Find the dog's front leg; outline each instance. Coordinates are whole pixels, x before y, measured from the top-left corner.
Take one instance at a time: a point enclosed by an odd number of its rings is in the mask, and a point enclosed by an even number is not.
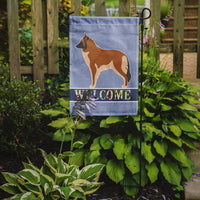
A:
[[[91,83],[90,88],[94,88],[96,85],[97,78],[98,72],[96,65],[97,64],[91,64],[90,69],[91,73],[92,85]]]

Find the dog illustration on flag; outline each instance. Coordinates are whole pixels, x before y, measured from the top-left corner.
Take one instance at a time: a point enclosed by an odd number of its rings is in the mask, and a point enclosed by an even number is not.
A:
[[[127,56],[122,52],[118,50],[109,50],[103,49],[97,46],[93,40],[87,36],[86,32],[84,36],[80,41],[80,42],[76,47],[82,49],[82,53],[85,61],[89,68],[91,73],[92,85],[91,83],[90,88],[94,88],[96,85],[97,80],[100,74],[100,72],[109,69],[113,69],[116,73],[122,77],[124,81],[124,85],[122,85],[122,88],[126,88],[131,78],[130,69],[130,68]]]

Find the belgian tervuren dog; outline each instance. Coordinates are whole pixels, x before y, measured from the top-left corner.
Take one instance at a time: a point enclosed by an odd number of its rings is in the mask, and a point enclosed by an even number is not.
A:
[[[129,64],[127,56],[122,52],[118,50],[109,50],[103,49],[97,46],[93,40],[87,36],[86,32],[83,38],[82,38],[80,42],[76,47],[78,48],[82,48],[82,52],[84,59],[90,70],[91,74],[92,83],[89,88],[94,88],[96,85],[97,80],[101,71],[109,69],[112,69],[119,75],[124,79],[124,84],[121,88],[126,88],[129,81],[130,81],[131,77],[129,66]]]

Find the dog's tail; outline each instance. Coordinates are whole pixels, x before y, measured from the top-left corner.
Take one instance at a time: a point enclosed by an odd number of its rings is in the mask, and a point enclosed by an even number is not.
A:
[[[128,83],[131,79],[130,67],[129,62],[127,57],[128,66],[127,73],[126,75],[128,79]]]

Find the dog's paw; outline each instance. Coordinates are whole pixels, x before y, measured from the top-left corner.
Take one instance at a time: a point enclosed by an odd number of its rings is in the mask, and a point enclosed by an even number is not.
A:
[[[127,85],[123,85],[122,88],[127,88]]]
[[[94,88],[94,85],[90,85],[89,89],[90,87],[90,89]]]

